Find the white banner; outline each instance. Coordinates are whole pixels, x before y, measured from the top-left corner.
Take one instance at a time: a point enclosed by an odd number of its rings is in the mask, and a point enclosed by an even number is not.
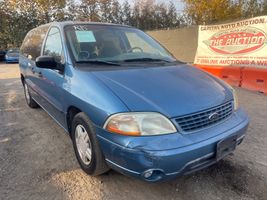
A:
[[[194,64],[202,65],[225,66],[231,66],[254,67],[267,68],[267,16],[263,16],[250,19],[227,24],[214,25],[208,26],[199,26],[198,41],[198,46],[195,58]]]

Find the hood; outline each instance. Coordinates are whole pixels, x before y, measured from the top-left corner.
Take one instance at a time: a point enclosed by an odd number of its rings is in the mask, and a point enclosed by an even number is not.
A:
[[[232,95],[231,91],[213,77],[202,71],[192,66],[182,65],[175,65],[177,66],[153,67],[116,70],[93,72],[97,77],[121,99],[130,110],[135,112],[142,111],[150,111],[159,112],[170,118],[192,113],[207,109],[221,104],[232,99]]]

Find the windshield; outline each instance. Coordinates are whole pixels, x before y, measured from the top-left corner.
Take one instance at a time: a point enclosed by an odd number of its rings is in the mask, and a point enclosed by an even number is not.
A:
[[[173,62],[175,60],[170,53],[166,50],[158,43],[146,34],[140,30],[132,28],[115,26],[99,25],[92,25],[87,24],[83,25],[73,25],[65,27],[65,33],[68,41],[69,47],[74,57],[76,62],[104,61],[115,62],[128,62],[126,61],[135,62],[139,62],[146,61],[144,62],[160,61]]]

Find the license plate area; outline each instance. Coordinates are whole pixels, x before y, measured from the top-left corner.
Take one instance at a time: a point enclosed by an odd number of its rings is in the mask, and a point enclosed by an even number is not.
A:
[[[219,160],[221,159],[233,151],[234,151],[237,145],[237,136],[232,136],[230,137],[229,137],[218,142],[217,144],[216,159]]]

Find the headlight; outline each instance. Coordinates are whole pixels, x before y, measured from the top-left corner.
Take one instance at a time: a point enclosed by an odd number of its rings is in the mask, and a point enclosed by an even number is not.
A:
[[[106,122],[104,126],[104,127],[107,131],[123,135],[140,136],[159,135],[173,133],[177,132],[176,128],[174,126],[169,119],[158,113],[148,112],[137,112],[135,113],[121,113],[110,116]]]
[[[235,90],[231,85],[226,82],[222,82],[227,86],[228,86],[228,88],[232,91],[234,103],[234,110],[237,110],[238,108],[238,99],[237,94]]]

